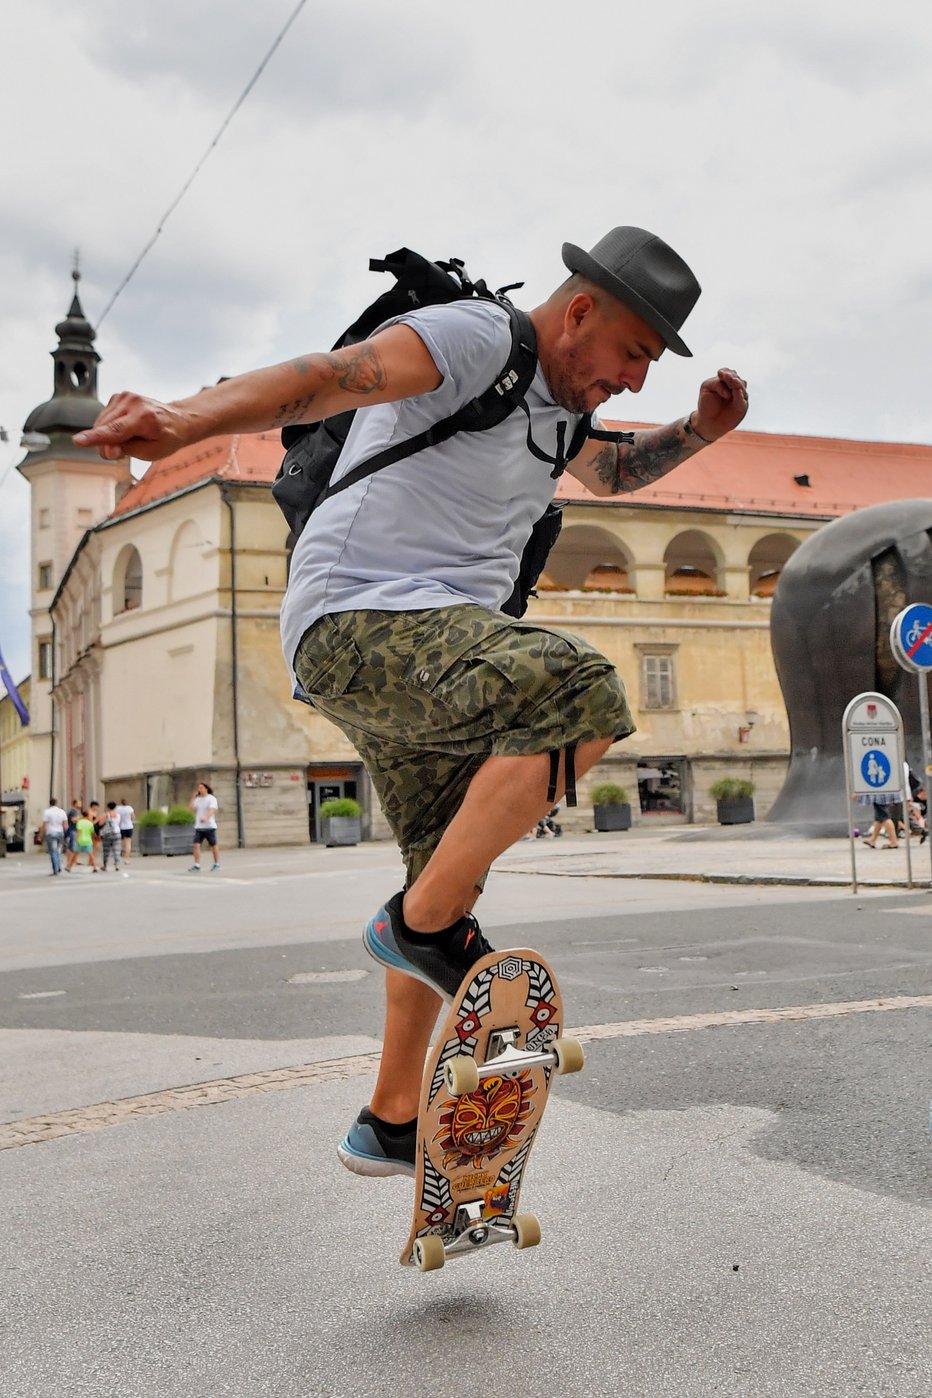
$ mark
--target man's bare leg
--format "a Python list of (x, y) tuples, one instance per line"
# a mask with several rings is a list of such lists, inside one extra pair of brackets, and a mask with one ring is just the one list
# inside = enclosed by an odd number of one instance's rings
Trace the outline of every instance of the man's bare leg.
[[(546, 753), (525, 757), (491, 757), (472, 780), (463, 802), (417, 881), (405, 895), (404, 914), (407, 925), (420, 932), (439, 931), (457, 921), (478, 900), (479, 882), (493, 861), (549, 809), (547, 794), (551, 761)], [(427, 985), (401, 972), (386, 971), (387, 1006), (382, 1058), (370, 1109), (385, 1121), (403, 1123), (417, 1116), (423, 1066), (441, 1000)], [(581, 776), (602, 757), (614, 740), (600, 739), (579, 745), (576, 754), (576, 773)], [(565, 794), (562, 757), (556, 796)]]
[[(415, 885), (405, 894), (404, 918), (410, 929), (425, 933), (449, 927), (474, 904), (476, 887), (494, 860), (532, 827), (550, 807), (547, 796), (550, 768), (548, 753), (524, 757), (494, 756), (487, 760), (471, 782), (463, 802)], [(576, 774), (581, 776), (598, 762), (615, 740), (597, 739), (579, 745), (575, 757)], [(561, 753), (557, 790), (557, 800), (565, 794), (563, 757)]]
[(383, 1120), (393, 1123), (405, 1123), (417, 1116), (422, 1072), (433, 1028), (442, 1002), (440, 996), (424, 983), (399, 971), (387, 970), (385, 974), (387, 1003), (383, 1047), (378, 1077), (370, 1105), (373, 1112)]

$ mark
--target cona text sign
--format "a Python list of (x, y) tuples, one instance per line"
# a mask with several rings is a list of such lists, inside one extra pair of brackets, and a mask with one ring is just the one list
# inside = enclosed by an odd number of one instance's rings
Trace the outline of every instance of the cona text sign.
[[(858, 889), (853, 823), (851, 819), (851, 801), (857, 798), (877, 801), (879, 807), (901, 798), (906, 781), (904, 732), (901, 716), (895, 704), (884, 695), (872, 691), (856, 695), (846, 707), (843, 717), (843, 734), (848, 802), (848, 820), (853, 892)], [(907, 837), (908, 885), (912, 887), (911, 856)]]
[(848, 771), (849, 791), (852, 796), (891, 796), (902, 791), (904, 758), (902, 724), (897, 707), (883, 695), (866, 692), (852, 700), (845, 711), (844, 726)]

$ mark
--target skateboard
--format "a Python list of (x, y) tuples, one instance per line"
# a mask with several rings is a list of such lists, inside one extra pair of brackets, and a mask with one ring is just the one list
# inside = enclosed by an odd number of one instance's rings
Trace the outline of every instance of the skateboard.
[(411, 1230), (400, 1260), (422, 1271), (437, 1270), (448, 1260), (471, 1255), (491, 1245), (508, 1241), (520, 1249), (536, 1246), (542, 1235), (536, 1216), (516, 1212), (524, 1174), (545, 1108), (554, 1074), (579, 1071), (585, 1062), (581, 1044), (563, 1037), (563, 1000), (552, 969), (538, 953), (524, 948), (488, 954), (473, 965), (448, 1010), (425, 1066), (418, 1117), (414, 1211)]

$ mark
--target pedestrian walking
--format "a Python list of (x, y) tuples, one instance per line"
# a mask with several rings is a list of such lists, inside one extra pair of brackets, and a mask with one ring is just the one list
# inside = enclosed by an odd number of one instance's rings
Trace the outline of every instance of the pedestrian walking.
[(65, 872), (70, 872), (76, 859), (77, 821), (81, 813), (82, 807), (79, 798), (73, 798), (67, 813), (67, 823), (64, 842), (64, 850), (66, 854), (64, 866)]
[(87, 814), (93, 823), (94, 831), (94, 837), (93, 842), (95, 855), (99, 857), (101, 853), (103, 829), (107, 819), (106, 812), (101, 810), (99, 803), (95, 800), (90, 802), (87, 809)]
[[(664, 351), (689, 356), (679, 332), (701, 291), (689, 266), (666, 242), (642, 228), (616, 227), (587, 252), (572, 243), (562, 246), (568, 277), (527, 315), (489, 296), (422, 305), (386, 321), (360, 343), (244, 374), (170, 404), (119, 392), (74, 444), (98, 449), (103, 459), (159, 459), (208, 436), (320, 423), (341, 414), (355, 413), (326, 495), (306, 521), (294, 547), (281, 621), (285, 662), (317, 711), (340, 727), (362, 756), (406, 864), (406, 884), (375, 913), (363, 932), (365, 949), (386, 968), (387, 1017), (376, 1089), (337, 1149), (344, 1165), (362, 1175), (413, 1174), (416, 1117), (424, 1060), (442, 996), (449, 1002), (475, 960), (491, 950), (472, 913), (491, 863), (562, 798), (575, 799), (575, 780), (635, 729), (621, 678), (594, 646), (505, 612), (520, 576), (524, 550), (552, 500), (564, 468), (597, 497), (616, 497), (650, 485), (740, 425), (748, 409), (746, 382), (725, 367), (702, 382), (692, 411), (671, 423), (612, 438), (602, 432), (597, 411), (612, 395), (638, 391)], [(481, 402), (507, 394), (521, 378), (512, 367), (515, 320), (535, 362), (516, 408), (477, 431), (466, 430)], [(364, 472), (374, 455), (393, 455), (375, 475)]]
[(122, 849), (123, 864), (128, 865), (131, 854), (132, 839), (134, 827), (134, 809), (124, 798), (120, 798), (116, 808), (119, 821)]
[(62, 867), (61, 855), (68, 822), (68, 813), (58, 805), (57, 798), (52, 797), (49, 807), (44, 811), (40, 828), (40, 838), (44, 838), (51, 863), (51, 877), (60, 874)]
[(112, 800), (108, 802), (101, 831), (101, 835), (103, 851), (103, 870), (107, 870), (111, 857), (113, 861), (114, 873), (120, 872), (121, 832), (116, 802)]
[(94, 873), (99, 872), (94, 856), (94, 850), (96, 827), (88, 809), (82, 812), (78, 819), (77, 824), (76, 858), (80, 859), (81, 853), (86, 853), (88, 857), (88, 865)]
[(212, 871), (220, 868), (220, 852), (217, 821), (219, 810), (218, 801), (207, 783), (201, 782), (197, 786), (189, 804), (195, 815), (192, 872), (200, 872), (200, 852), (202, 842), (211, 847), (213, 860), (211, 867)]

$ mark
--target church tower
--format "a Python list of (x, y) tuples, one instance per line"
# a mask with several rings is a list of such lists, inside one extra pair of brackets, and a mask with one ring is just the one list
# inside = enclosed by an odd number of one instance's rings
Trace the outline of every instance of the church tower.
[(51, 794), (66, 806), (74, 794), (87, 799), (95, 794), (51, 790), (55, 740), (52, 692), (56, 664), (50, 607), (58, 587), (85, 532), (107, 517), (132, 479), (128, 457), (115, 462), (104, 462), (94, 450), (74, 447), (72, 434), (91, 425), (103, 407), (97, 397), (97, 368), (100, 358), (93, 346), (95, 331), (83, 313), (78, 294), (79, 270), (73, 270), (74, 295), (65, 319), (56, 326), (59, 343), (53, 351), (53, 395), (29, 414), (22, 431), (27, 454), (17, 467), (31, 486), (31, 710), (30, 798), (27, 829), (36, 829)]

